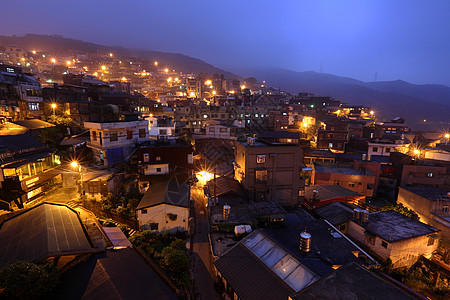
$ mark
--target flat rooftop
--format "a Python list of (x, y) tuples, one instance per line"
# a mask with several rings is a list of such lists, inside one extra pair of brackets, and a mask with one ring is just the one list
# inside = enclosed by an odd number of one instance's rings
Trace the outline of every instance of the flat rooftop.
[(450, 200), (447, 196), (447, 191), (435, 187), (427, 186), (401, 186), (400, 188), (420, 196), (426, 199), (433, 201), (442, 201), (442, 200), (446, 201), (450, 201)]

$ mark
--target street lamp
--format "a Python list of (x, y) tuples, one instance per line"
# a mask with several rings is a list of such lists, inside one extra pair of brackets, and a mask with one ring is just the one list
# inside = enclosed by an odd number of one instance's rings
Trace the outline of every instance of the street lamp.
[(55, 110), (57, 106), (55, 103), (52, 103), (51, 106), (53, 111), (53, 115), (55, 115)]
[(70, 165), (75, 169), (78, 169), (78, 171), (80, 175), (80, 184), (81, 182), (80, 194), (82, 195), (84, 194), (83, 189), (84, 191), (83, 186), (83, 177), (81, 164), (77, 163), (79, 162), (73, 161), (72, 161)]
[(450, 138), (450, 133), (446, 133), (444, 136), (446, 140), (446, 146), (449, 142)]

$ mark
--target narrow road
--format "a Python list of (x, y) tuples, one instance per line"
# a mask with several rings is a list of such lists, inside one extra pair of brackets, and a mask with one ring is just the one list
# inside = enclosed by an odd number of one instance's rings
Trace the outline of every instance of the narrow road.
[(193, 253), (192, 268), (194, 276), (195, 299), (221, 299), (221, 298), (214, 288), (214, 282), (212, 276), (212, 259), (210, 249), (208, 236), (209, 230), (209, 223), (205, 206), (206, 202), (202, 195), (202, 191), (194, 187), (191, 192), (192, 197), (195, 202), (195, 232), (193, 240)]

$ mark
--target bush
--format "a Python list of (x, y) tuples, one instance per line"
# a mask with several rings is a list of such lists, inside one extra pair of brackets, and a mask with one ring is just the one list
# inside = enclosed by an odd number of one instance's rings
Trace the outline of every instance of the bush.
[(185, 251), (177, 249), (175, 249), (169, 246), (170, 247), (165, 247), (162, 252), (161, 266), (165, 269), (173, 273), (183, 273), (187, 271), (188, 269), (188, 259), (185, 253)]
[(0, 270), (0, 295), (10, 299), (34, 299), (43, 296), (54, 289), (59, 282), (59, 278), (58, 269), (51, 263), (47, 263), (39, 265), (33, 263), (22, 261), (20, 261), (13, 264), (7, 265)]

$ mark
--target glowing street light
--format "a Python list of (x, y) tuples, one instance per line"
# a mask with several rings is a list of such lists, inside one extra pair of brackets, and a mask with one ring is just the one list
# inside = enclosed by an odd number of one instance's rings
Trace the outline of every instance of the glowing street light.
[(154, 63), (155, 66), (158, 66), (158, 62), (156, 60)]
[(55, 110), (57, 106), (55, 103), (52, 103), (51, 106), (53, 111), (53, 115), (55, 115)]
[(56, 63), (56, 59), (54, 58), (52, 58), (51, 61), (54, 65)]
[(212, 93), (214, 96), (218, 93), (214, 90), (213, 89)]
[(447, 133), (443, 136), (447, 139), (450, 139), (450, 134), (448, 133)]
[(243, 85), (241, 86), (241, 90), (243, 90), (247, 88), (245, 87), (247, 86)]
[(72, 161), (70, 164), (72, 168), (77, 169), (80, 175), (80, 184), (81, 182), (80, 194), (82, 195), (84, 194), (83, 185), (83, 176), (81, 164), (80, 164), (76, 161)]
[(66, 61), (67, 66), (70, 66), (71, 65), (71, 61), (69, 60)]
[(205, 85), (209, 86), (210, 84), (211, 86), (212, 82), (211, 80), (206, 80), (205, 83)]
[(112, 57), (113, 57), (113, 53), (109, 53), (109, 56)]
[(167, 67), (164, 71), (165, 73), (169, 73), (167, 72), (169, 71)]
[(372, 109), (370, 112), (371, 117), (372, 116), (374, 115), (374, 111)]
[(416, 149), (413, 150), (414, 155), (419, 156), (420, 154), (420, 150)]
[(101, 68), (102, 70), (106, 70), (107, 69), (106, 66), (102, 65), (104, 66), (101, 66)]
[(34, 54), (36, 54), (36, 51), (34, 50), (31, 52)]

